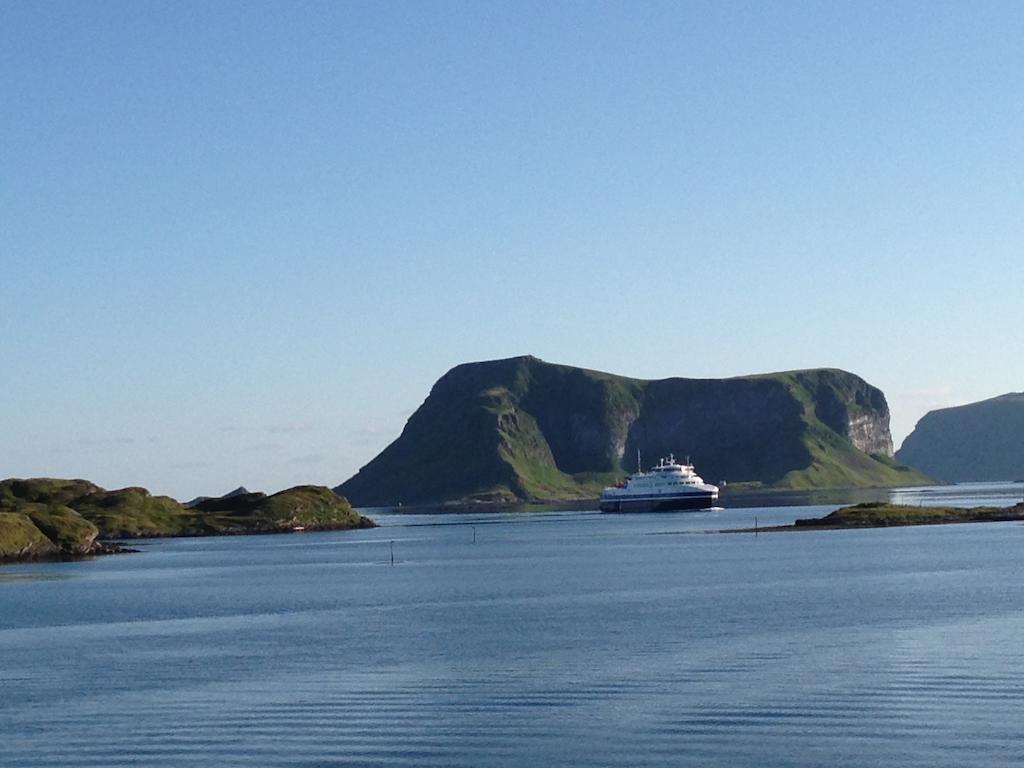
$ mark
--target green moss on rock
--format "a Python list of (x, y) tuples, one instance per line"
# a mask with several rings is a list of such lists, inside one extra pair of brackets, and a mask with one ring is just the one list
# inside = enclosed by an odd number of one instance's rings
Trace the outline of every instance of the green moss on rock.
[(27, 515), (14, 512), (0, 512), (0, 561), (38, 558), (51, 556), (59, 554), (60, 550), (32, 521)]
[(99, 530), (94, 524), (85, 519), (75, 511), (65, 506), (46, 507), (40, 504), (36, 508), (28, 512), (30, 519), (40, 531), (64, 553), (75, 555), (91, 554), (95, 550)]
[(72, 501), (94, 493), (103, 492), (101, 488), (93, 483), (80, 479), (31, 478), (27, 479), (12, 478), (0, 481), (0, 510), (11, 509), (27, 502), (43, 504), (49, 506), (56, 505), (67, 506)]
[(132, 487), (111, 491), (100, 490), (72, 501), (74, 508), (84, 517), (96, 525), (104, 536), (118, 538), (151, 537), (196, 534), (206, 532), (201, 519), (191, 510), (187, 509), (174, 499), (164, 496), (153, 496), (145, 488)]
[(257, 493), (202, 501), (195, 506), (195, 511), (201, 513), (207, 524), (220, 532), (231, 533), (288, 531), (299, 528), (307, 530), (336, 530), (373, 527), (374, 523), (369, 519), (358, 514), (345, 499), (326, 487), (305, 485), (285, 490), (269, 496)]

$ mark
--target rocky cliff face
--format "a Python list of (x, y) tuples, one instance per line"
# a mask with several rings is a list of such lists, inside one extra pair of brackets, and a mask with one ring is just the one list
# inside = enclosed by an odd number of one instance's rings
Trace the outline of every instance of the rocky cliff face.
[(893, 445), (889, 426), (890, 414), (886, 400), (882, 392), (856, 376), (840, 371), (827, 369), (813, 372), (798, 372), (795, 376), (813, 395), (815, 415), (822, 423), (837, 433), (846, 436), (858, 450), (873, 455), (893, 456)]
[(410, 418), (401, 436), (338, 490), (359, 505), (433, 502), (471, 498), (500, 500), (551, 499), (594, 496), (603, 484), (634, 468), (638, 450), (647, 464), (670, 453), (690, 456), (706, 479), (797, 487), (884, 484), (915, 481), (891, 462), (892, 448), (887, 405), (883, 393), (853, 374), (831, 368), (719, 380), (673, 379), (646, 381), (549, 363), (529, 357), (460, 365), (447, 373), (435, 385), (425, 403)]
[(1024, 393), (1012, 393), (972, 404), (932, 411), (925, 415), (906, 439), (897, 454), (897, 459), (919, 469), (936, 478), (951, 482), (1024, 479)]
[(851, 416), (846, 426), (846, 433), (855, 447), (865, 453), (883, 455), (893, 457), (893, 444), (889, 428), (889, 417), (887, 412), (884, 417), (878, 413), (865, 413), (859, 415)]

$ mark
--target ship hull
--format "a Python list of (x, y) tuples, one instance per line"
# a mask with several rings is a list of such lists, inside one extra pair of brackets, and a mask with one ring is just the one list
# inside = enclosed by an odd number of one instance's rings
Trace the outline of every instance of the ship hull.
[(707, 509), (713, 506), (717, 500), (717, 494), (711, 493), (700, 493), (681, 496), (665, 497), (603, 498), (599, 501), (601, 512), (620, 513), (664, 512)]

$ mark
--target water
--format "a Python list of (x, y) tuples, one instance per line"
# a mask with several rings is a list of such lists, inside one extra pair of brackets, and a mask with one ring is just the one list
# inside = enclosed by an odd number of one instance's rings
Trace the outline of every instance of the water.
[[(376, 515), (387, 527), (357, 532), (153, 541), (142, 554), (0, 569), (0, 766), (640, 766), (689, 765), (770, 766), (1018, 766), (1024, 758), (1024, 739), (1017, 719), (1024, 697), (1019, 641), (1024, 634), (1024, 525), (1004, 523), (851, 531), (708, 535), (704, 531), (827, 514), (835, 505), (759, 507), (684, 514), (611, 516), (582, 511), (519, 515)], [(1005, 486), (1010, 502), (1020, 486)]]

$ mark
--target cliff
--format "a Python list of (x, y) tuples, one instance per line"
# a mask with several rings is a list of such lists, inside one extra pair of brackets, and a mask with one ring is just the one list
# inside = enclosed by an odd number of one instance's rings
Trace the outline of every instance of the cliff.
[(1024, 479), (1024, 393), (1011, 393), (976, 403), (931, 411), (920, 420), (913, 431), (905, 440), (897, 455), (899, 460), (939, 479), (951, 482)]
[(570, 499), (596, 496), (602, 486), (634, 468), (638, 449), (647, 464), (670, 453), (690, 457), (709, 482), (751, 483), (790, 488), (884, 485), (924, 482), (923, 475), (897, 466), (893, 460), (888, 407), (881, 391), (852, 374), (831, 368), (722, 379), (669, 379), (650, 381), (548, 363), (530, 356), (459, 365), (443, 376), (391, 445), (336, 490), (362, 506), (426, 503), (455, 500), (498, 501)]
[(168, 497), (153, 496), (144, 488), (130, 488), (108, 491), (87, 481), (38, 478), (0, 480), (0, 560), (13, 560), (81, 556), (112, 550), (99, 539), (282, 532), (297, 530), (330, 530), (372, 527), (374, 523), (356, 512), (347, 501), (325, 487), (299, 486), (272, 495), (243, 493), (204, 501), (190, 509)]

